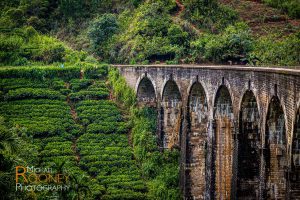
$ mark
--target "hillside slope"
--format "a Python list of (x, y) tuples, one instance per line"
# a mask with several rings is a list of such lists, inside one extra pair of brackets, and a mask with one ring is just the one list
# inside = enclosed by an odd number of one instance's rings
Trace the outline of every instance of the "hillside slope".
[(253, 33), (253, 35), (258, 36), (266, 35), (270, 34), (279, 33), (282, 35), (287, 35), (299, 31), (300, 27), (300, 19), (291, 19), (287, 14), (283, 14), (280, 10), (273, 8), (259, 1), (242, 0), (238, 1), (232, 0), (220, 0), (220, 3), (231, 7), (238, 12), (241, 19), (247, 23), (250, 27)]
[[(35, 153), (30, 156), (21, 153), (23, 161), (29, 166), (49, 168), (67, 173), (72, 179), (65, 184), (70, 185), (70, 189), (58, 195), (64, 199), (72, 199), (72, 197), (90, 199), (145, 199), (147, 190), (146, 184), (142, 179), (133, 155), (132, 149), (129, 145), (127, 135), (128, 130), (121, 113), (113, 101), (106, 100), (109, 92), (104, 82), (97, 78), (105, 78), (105, 69), (103, 74), (98, 69), (87, 69), (83, 78), (79, 79), (79, 71), (75, 68), (67, 76), (59, 77), (55, 76), (51, 79), (41, 80), (39, 75), (27, 78), (15, 73), (4, 77), (5, 70), (0, 72), (1, 79), (0, 84), (1, 91), (0, 112), (5, 118), (9, 127), (14, 127), (28, 142), (27, 152)], [(40, 199), (50, 196), (56, 196), (51, 191), (47, 192), (34, 191), (35, 196)], [(24, 197), (33, 197), (31, 193), (23, 192)], [(22, 192), (16, 192), (16, 195), (22, 195)], [(8, 193), (12, 188), (6, 188)], [(39, 151), (34, 152), (35, 148)]]
[[(99, 62), (130, 64), (164, 63), (169, 64), (191, 63), (204, 64), (225, 64), (274, 65), (300, 65), (299, 57), (300, 51), (298, 45), (300, 40), (299, 25), (299, 19), (292, 19), (288, 17), (279, 10), (257, 1), (213, 0), (163, 0), (130, 0), (124, 2), (119, 0), (97, 1), (76, 1), (72, 3), (68, 1), (37, 0), (33, 2), (29, 1), (5, 1), (1, 3), (0, 34), (0, 66), (8, 65), (60, 64), (65, 63), (73, 65), (78, 63), (95, 61), (95, 57)], [(35, 9), (39, 1), (41, 5), (40, 9)], [(288, 0), (294, 4), (295, 0)], [(295, 8), (294, 13), (298, 14)], [(289, 4), (289, 8), (294, 5)]]

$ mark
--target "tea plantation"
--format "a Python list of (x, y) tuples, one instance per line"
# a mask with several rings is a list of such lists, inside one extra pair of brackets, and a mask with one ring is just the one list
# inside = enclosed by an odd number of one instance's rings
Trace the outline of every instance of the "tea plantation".
[[(19, 198), (40, 199), (46, 199), (52, 194), (64, 199), (146, 199), (148, 189), (146, 183), (142, 178), (140, 170), (134, 158), (133, 151), (128, 141), (129, 126), (114, 101), (109, 100), (110, 93), (106, 82), (107, 66), (82, 69), (78, 67), (69, 67), (64, 69), (51, 67), (37, 68), (12, 68), (0, 70), (0, 86), (1, 92), (0, 113), (4, 117), (6, 126), (13, 128), (26, 145), (19, 156), (24, 166), (49, 167), (57, 171), (62, 171), (69, 174), (71, 178), (70, 190), (61, 192), (25, 192), (18, 194)], [(20, 165), (20, 162), (15, 164)]]

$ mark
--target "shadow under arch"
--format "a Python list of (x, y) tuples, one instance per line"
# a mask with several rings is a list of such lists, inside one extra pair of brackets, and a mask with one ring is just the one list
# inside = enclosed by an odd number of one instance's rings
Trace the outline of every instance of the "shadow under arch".
[(213, 145), (215, 149), (212, 156), (213, 158), (213, 178), (212, 180), (213, 184), (212, 189), (214, 198), (219, 199), (232, 199), (232, 177), (234, 164), (232, 159), (235, 157), (234, 152), (234, 123), (233, 119), (234, 117), (233, 112), (232, 101), (230, 93), (228, 89), (225, 85), (221, 85), (218, 89), (215, 96), (214, 105), (214, 109), (213, 113), (214, 121), (213, 129), (214, 135)]
[(208, 176), (207, 169), (207, 147), (208, 125), (208, 104), (206, 95), (203, 87), (200, 82), (196, 81), (192, 85), (189, 91), (187, 106), (187, 123), (188, 129), (186, 137), (186, 164), (190, 169), (185, 171), (186, 177), (186, 190), (185, 197), (188, 199), (205, 199), (205, 195), (207, 190), (207, 182), (206, 180)]
[(138, 100), (138, 102), (144, 104), (152, 106), (156, 106), (156, 99), (157, 101), (156, 92), (154, 86), (151, 80), (146, 76), (144, 76), (140, 81), (137, 87), (137, 92), (136, 92)]
[(162, 96), (161, 108), (160, 113), (162, 124), (161, 136), (162, 146), (164, 148), (171, 148), (175, 146), (179, 147), (179, 139), (181, 132), (181, 126), (182, 108), (181, 110), (182, 104), (182, 97), (178, 86), (174, 80), (168, 80), (164, 86)]
[(285, 175), (287, 167), (287, 159), (286, 130), (285, 117), (283, 108), (278, 97), (274, 95), (269, 102), (267, 115), (265, 127), (266, 127), (265, 138), (265, 147), (264, 156), (266, 164), (266, 191), (264, 192), (264, 196), (269, 199), (277, 198), (282, 199), (286, 198), (287, 192), (286, 177)]
[(259, 122), (260, 122), (260, 118), (257, 101), (253, 91), (247, 90), (243, 95), (240, 107), (239, 119), (238, 152), (237, 192), (237, 199), (258, 199), (259, 197), (260, 169), (260, 154), (261, 142)]
[(179, 88), (177, 84), (174, 80), (169, 80), (165, 83), (162, 94), (162, 98), (163, 102), (165, 102), (169, 100), (177, 100), (181, 101), (182, 98), (181, 95)]

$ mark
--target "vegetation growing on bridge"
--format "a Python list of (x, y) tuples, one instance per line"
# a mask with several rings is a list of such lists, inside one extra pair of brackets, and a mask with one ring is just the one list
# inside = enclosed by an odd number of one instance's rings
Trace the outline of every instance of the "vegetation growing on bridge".
[[(143, 177), (146, 181), (148, 186), (150, 199), (180, 199), (179, 182), (179, 151), (175, 149), (160, 152), (158, 148), (156, 135), (157, 117), (156, 109), (144, 107), (138, 110), (135, 106), (136, 102), (132, 98), (133, 91), (127, 86), (123, 77), (121, 77), (116, 69), (112, 69), (108, 75), (114, 89), (114, 95), (121, 98), (117, 99), (125, 106), (131, 106), (130, 113), (130, 117), (132, 125), (132, 129), (131, 134), (134, 154)], [(124, 90), (117, 90), (122, 87)]]

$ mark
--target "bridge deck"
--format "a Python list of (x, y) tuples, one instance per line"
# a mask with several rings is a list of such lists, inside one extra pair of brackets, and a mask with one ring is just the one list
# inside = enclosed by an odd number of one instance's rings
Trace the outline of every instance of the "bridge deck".
[(273, 66), (269, 67), (263, 66), (262, 67), (256, 66), (257, 67), (238, 65), (201, 65), (197, 64), (193, 65), (189, 64), (190, 65), (185, 64), (179, 65), (164, 65), (160, 64), (150, 65), (122, 65), (115, 64), (111, 66), (118, 67), (141, 67), (166, 68), (178, 68), (193, 69), (197, 68), (198, 69), (203, 69), (222, 70), (226, 70), (247, 71), (266, 72), (270, 72), (282, 74), (288, 74), (293, 75), (300, 76), (300, 66), (290, 66), (286, 67), (280, 66)]

